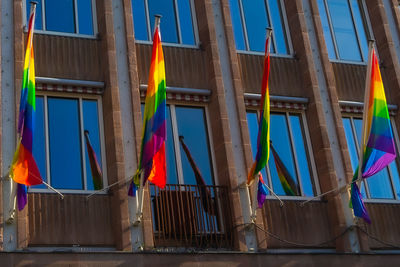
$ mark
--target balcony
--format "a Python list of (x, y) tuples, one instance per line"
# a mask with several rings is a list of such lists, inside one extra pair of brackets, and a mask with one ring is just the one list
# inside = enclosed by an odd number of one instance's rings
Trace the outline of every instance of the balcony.
[(188, 248), (192, 247), (204, 249), (215, 248), (223, 248), (228, 249), (232, 248), (232, 219), (231, 209), (229, 201), (228, 190), (227, 186), (209, 186), (169, 184), (162, 190), (150, 184), (154, 238), (155, 247), (184, 247)]

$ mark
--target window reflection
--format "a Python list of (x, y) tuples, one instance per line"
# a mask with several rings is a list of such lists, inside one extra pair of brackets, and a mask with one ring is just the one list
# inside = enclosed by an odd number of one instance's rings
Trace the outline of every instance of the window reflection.
[(154, 27), (154, 15), (158, 14), (162, 15), (162, 23), (160, 24), (162, 35), (162, 41), (168, 43), (174, 43), (190, 45), (195, 45), (194, 23), (194, 19), (192, 10), (193, 8), (191, 0), (131, 0), (132, 4), (132, 9), (134, 22), (135, 36), (136, 40), (143, 40), (147, 41), (151, 40)]
[[(80, 0), (76, 1), (72, 0), (39, 0), (36, 8), (35, 30), (50, 31), (64, 33), (70, 33), (88, 35), (94, 35), (93, 6), (94, 0)], [(26, 0), (25, 5), (26, 6), (27, 22), (29, 19), (31, 2), (30, 0)]]
[[(50, 96), (38, 96), (36, 99), (36, 114), (33, 153), (39, 169), (44, 180), (56, 189), (79, 190), (94, 190), (93, 182), (88, 155), (84, 139), (83, 131), (88, 129), (91, 144), (96, 154), (100, 168), (103, 166), (102, 157), (99, 112), (99, 103), (97, 99), (69, 98)], [(45, 189), (47, 186), (43, 185), (33, 186), (32, 189)], [(48, 150), (45, 148), (48, 143)], [(50, 176), (46, 177), (49, 172)]]
[[(295, 185), (299, 188), (301, 188), (300, 192), (302, 196), (314, 196), (315, 192), (315, 186), (312, 178), (310, 162), (305, 141), (304, 131), (301, 120), (300, 114), (283, 112), (281, 113), (271, 113), (270, 118), (271, 127), (270, 134), (270, 140), (284, 166), (289, 173)], [(269, 183), (276, 194), (281, 195), (286, 195), (278, 176), (278, 173), (276, 168), (274, 155), (270, 152), (267, 171), (265, 167), (262, 171), (263, 177), (269, 177), (263, 180)], [(257, 141), (258, 127), (257, 112), (253, 111), (247, 111), (247, 119), (253, 156), (254, 159), (257, 151)], [(269, 175), (267, 175), (269, 169)]]

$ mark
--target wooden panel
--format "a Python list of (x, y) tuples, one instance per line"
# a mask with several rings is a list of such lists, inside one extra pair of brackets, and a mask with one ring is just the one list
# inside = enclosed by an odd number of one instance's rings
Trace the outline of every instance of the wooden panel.
[(336, 86), (339, 100), (354, 101), (363, 102), (364, 94), (365, 83), (366, 67), (365, 65), (360, 65), (337, 63), (332, 63), (332, 65), (336, 82)]
[[(310, 245), (315, 245), (332, 239), (333, 235), (331, 235), (328, 217), (328, 206), (326, 202), (314, 201), (308, 203), (302, 207), (300, 205), (301, 201), (284, 201), (285, 205), (281, 208), (279, 202), (274, 200), (267, 200), (264, 205), (264, 211), (269, 231), (282, 239), (292, 242)], [(268, 248), (287, 248), (302, 247), (280, 241), (268, 235)], [(323, 247), (334, 247), (334, 243), (322, 244)], [(309, 247), (316, 247), (314, 246), (306, 246)]]
[[(387, 243), (399, 246), (400, 234), (399, 220), (400, 216), (400, 204), (388, 204), (366, 203), (366, 207), (369, 213), (372, 223), (370, 224), (363, 223), (362, 227), (368, 232), (368, 234), (386, 243)], [(394, 248), (384, 244), (377, 241), (372, 238), (369, 238), (369, 244), (372, 249), (392, 249)]]
[(77, 195), (67, 194), (63, 200), (56, 194), (46, 194), (30, 193), (28, 202), (29, 216), (29, 245), (56, 245), (60, 246), (64, 245), (97, 246), (114, 246), (114, 239), (112, 233), (109, 196), (105, 195), (97, 195), (86, 201), (86, 195)]
[[(167, 86), (190, 88), (206, 89), (209, 88), (205, 60), (205, 53), (199, 49), (184, 48), (165, 46), (163, 48), (165, 60), (166, 76), (166, 80)], [(141, 44), (136, 44), (139, 78), (141, 84), (147, 84), (151, 58), (151, 45)]]
[[(270, 76), (269, 85), (271, 95), (296, 96), (304, 96), (304, 91), (302, 87), (302, 79), (298, 61), (291, 58), (271, 57), (270, 62)], [(239, 63), (244, 90), (247, 93), (260, 93), (260, 89), (261, 85), (263, 68), (263, 56), (258, 55), (238, 54)]]
[(58, 36), (39, 34), (35, 34), (34, 40), (35, 56), (35, 66), (36, 76), (83, 80), (104, 81), (100, 66), (99, 40)]

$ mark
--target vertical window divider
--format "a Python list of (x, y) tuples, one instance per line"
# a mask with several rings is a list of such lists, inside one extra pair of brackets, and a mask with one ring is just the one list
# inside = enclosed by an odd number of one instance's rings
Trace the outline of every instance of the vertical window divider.
[(397, 199), (397, 196), (394, 183), (393, 181), (393, 177), (392, 172), (389, 164), (386, 168), (388, 171), (391, 188), (394, 199), (398, 200)]
[(292, 42), (290, 34), (289, 27), (287, 19), (285, 6), (283, 2), (283, 0), (279, 0), (280, 5), (280, 9), (282, 16), (283, 24), (287, 43), (290, 55), (291, 54), (293, 54), (293, 49)]
[(347, 0), (351, 14), (351, 17), (355, 31), (356, 36), (357, 40), (357, 42), (362, 59), (363, 62), (366, 62), (366, 56), (364, 54), (363, 50), (361, 46), (361, 41), (359, 35), (359, 30), (360, 30), (357, 26), (357, 24), (354, 17), (354, 11), (351, 3), (350, 0)]
[(93, 25), (93, 34), (96, 36), (98, 33), (97, 16), (96, 6), (96, 2), (95, 0), (91, 0), (92, 15)]
[(46, 31), (47, 27), (46, 29), (46, 18), (45, 1), (47, 0), (41, 0), (42, 8), (42, 30)]
[(190, 4), (192, 19), (193, 29), (195, 41), (196, 46), (197, 44), (198, 46), (200, 42), (199, 38), (198, 27), (196, 13), (194, 2), (194, 0), (190, 0)]
[(74, 0), (74, 13), (75, 27), (75, 31), (78, 35), (79, 33), (79, 26), (78, 11), (78, 6), (77, 1), (79, 0)]
[[(273, 20), (271, 18), (270, 9), (268, 0), (264, 0), (265, 4), (266, 13), (268, 18), (269, 25), (274, 29)], [(277, 46), (276, 41), (275, 34), (274, 30), (272, 30), (272, 41), (274, 45), (275, 54), (277, 54)], [(265, 33), (266, 34), (266, 30)], [(265, 36), (266, 39), (266, 35)]]
[(311, 166), (312, 176), (313, 174), (312, 180), (314, 183), (315, 190), (315, 194), (317, 195), (321, 194), (320, 185), (319, 186), (319, 181), (317, 178), (316, 166), (315, 164), (314, 155), (311, 143), (311, 139), (310, 137), (309, 130), (306, 118), (304, 112), (302, 112), (301, 115), (303, 127), (304, 135), (305, 140), (306, 138), (306, 142), (307, 152), (309, 157), (309, 161)]
[[(400, 142), (397, 130), (396, 124), (392, 118), (390, 118), (392, 129), (393, 135), (395, 140), (395, 144), (396, 152), (399, 151), (399, 146)], [(393, 174), (390, 172), (392, 182), (394, 191), (394, 195), (396, 200), (399, 200), (400, 198), (397, 194), (396, 189), (394, 185), (393, 179), (395, 179), (395, 177), (391, 175)], [(393, 162), (394, 164), (398, 165), (398, 157), (396, 157)], [(390, 170), (390, 165), (388, 169)]]
[(217, 178), (216, 180), (217, 174), (216, 163), (214, 153), (214, 148), (210, 122), (209, 118), (209, 114), (207, 106), (205, 108), (204, 106), (206, 124), (207, 134), (208, 134), (209, 148), (212, 166), (212, 172), (214, 185), (219, 185)]
[(104, 187), (108, 186), (107, 173), (106, 155), (105, 150), (105, 144), (104, 127), (102, 101), (102, 97), (98, 96), (97, 100), (101, 100), (97, 102), (98, 106), (99, 130), (100, 145), (101, 153), (101, 159), (102, 165), (101, 163), (102, 169), (103, 187)]
[(290, 116), (289, 112), (285, 112), (285, 115), (288, 127), (289, 135), (290, 139), (290, 143), (292, 151), (295, 166), (295, 170), (297, 175), (297, 180), (299, 184), (300, 190), (300, 196), (306, 195), (304, 193), (301, 176), (300, 170), (298, 164), (296, 149), (295, 148), (293, 134), (290, 120)]
[(80, 96), (78, 99), (79, 107), (78, 112), (79, 110), (80, 137), (82, 160), (82, 168), (83, 176), (82, 174), (83, 180), (84, 190), (87, 190), (87, 179), (86, 158), (85, 149), (84, 130), (85, 130), (84, 127), (83, 108), (82, 99)]
[(144, 0), (146, 17), (147, 22), (147, 26), (148, 40), (151, 41), (152, 41), (152, 32), (150, 18), (148, 3), (148, 0)]
[(243, 29), (244, 39), (247, 52), (248, 51), (250, 50), (250, 46), (249, 43), (247, 30), (246, 23), (244, 16), (244, 11), (243, 7), (242, 0), (238, 0), (239, 4), (241, 20), (242, 20)]
[(182, 36), (180, 24), (179, 10), (178, 5), (178, 1), (176, 0), (174, 0), (174, 6), (176, 19), (177, 29), (178, 39), (178, 43), (181, 44), (182, 42)]
[(50, 157), (49, 138), (49, 134), (48, 115), (48, 106), (47, 95), (43, 95), (44, 109), (44, 114), (45, 134), (45, 152), (46, 164), (47, 182), (50, 186), (51, 185), (51, 181), (50, 164)]
[(336, 59), (340, 59), (340, 57), (336, 41), (336, 38), (335, 33), (333, 27), (331, 16), (328, 6), (327, 0), (323, 0), (324, 2), (324, 6), (327, 16), (327, 18), (331, 34), (332, 38), (332, 42), (335, 50), (336, 58)]
[(183, 170), (182, 165), (182, 159), (180, 151), (180, 147), (178, 129), (176, 116), (175, 105), (170, 104), (170, 112), (172, 128), (174, 146), (175, 150), (176, 164), (177, 165), (178, 179), (179, 184), (184, 184)]

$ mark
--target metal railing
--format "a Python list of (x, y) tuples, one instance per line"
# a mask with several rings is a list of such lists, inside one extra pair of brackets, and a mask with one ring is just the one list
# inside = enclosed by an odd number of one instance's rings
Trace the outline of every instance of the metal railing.
[(174, 184), (168, 184), (164, 189), (160, 189), (154, 185), (150, 185), (153, 224), (155, 247), (183, 247), (206, 248), (232, 248), (232, 216), (227, 187), (223, 186), (178, 185)]

